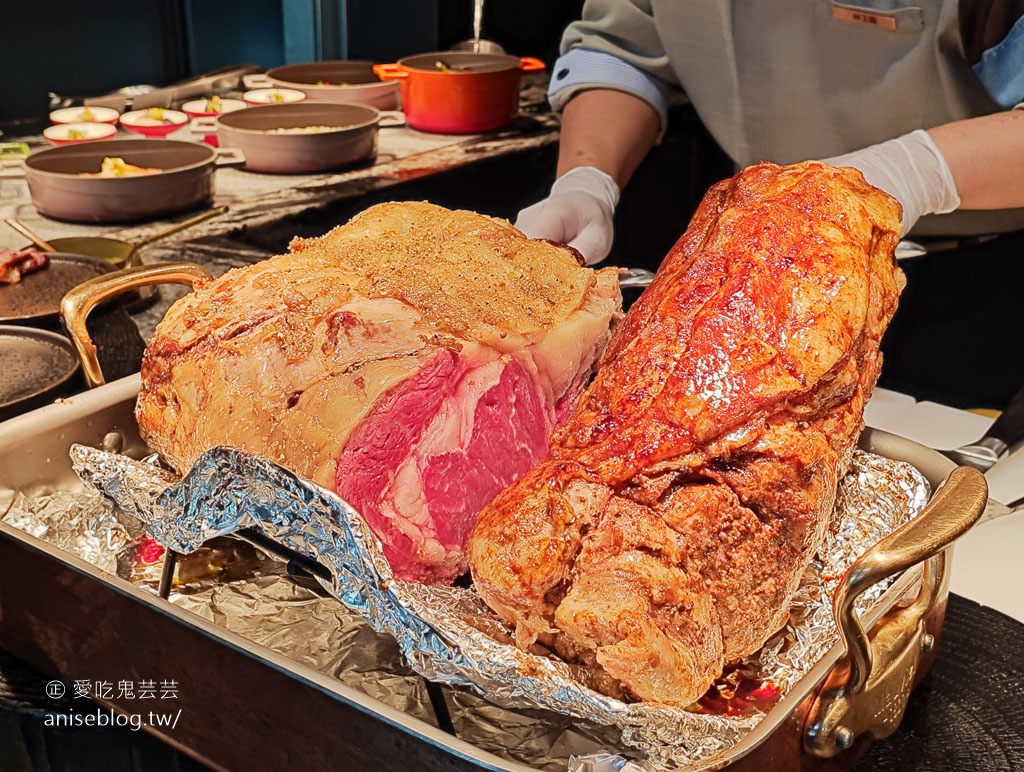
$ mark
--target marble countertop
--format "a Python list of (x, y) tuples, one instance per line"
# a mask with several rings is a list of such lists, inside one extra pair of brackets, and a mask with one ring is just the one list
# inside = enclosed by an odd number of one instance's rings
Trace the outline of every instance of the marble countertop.
[[(486, 135), (450, 135), (428, 134), (406, 127), (382, 128), (379, 132), (377, 160), (374, 164), (337, 172), (311, 175), (280, 175), (249, 172), (242, 168), (220, 167), (215, 173), (214, 206), (229, 205), (229, 213), (162, 240), (152, 246), (178, 244), (243, 227), (257, 227), (336, 200), (358, 196), (412, 179), (444, 171), (499, 155), (532, 149), (557, 142), (557, 121), (553, 115), (523, 115), (506, 129)], [(170, 218), (129, 225), (105, 224), (79, 224), (58, 221), (40, 214), (32, 201), (27, 183), (23, 179), (9, 178), (0, 182), (0, 217), (17, 219), (46, 239), (74, 236), (105, 236), (132, 241), (140, 240), (196, 213), (192, 212)], [(0, 248), (14, 248), (25, 245), (25, 237), (5, 226), (0, 232)], [(169, 135), (169, 139), (196, 140), (186, 128)]]

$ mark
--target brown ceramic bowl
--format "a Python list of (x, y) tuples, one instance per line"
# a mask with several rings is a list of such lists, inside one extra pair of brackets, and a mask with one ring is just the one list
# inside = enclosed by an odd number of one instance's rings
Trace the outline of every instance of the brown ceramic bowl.
[(374, 73), (372, 63), (360, 61), (325, 61), (311, 63), (292, 64), (270, 69), (263, 75), (246, 76), (245, 81), (248, 88), (268, 88), (291, 89), (302, 91), (308, 100), (348, 104), (366, 104), (381, 110), (397, 110), (401, 101), (397, 83), (383, 81)]
[[(124, 140), (103, 140), (76, 145), (50, 148), (32, 153), (24, 162), (24, 172), (33, 202), (41, 214), (60, 220), (87, 223), (130, 222), (186, 211), (211, 203), (217, 151), (205, 144), (162, 139), (128, 139)], [(101, 178), (82, 175), (98, 172), (106, 157), (118, 157), (130, 164), (147, 168), (160, 168), (160, 172), (137, 176)]]
[(245, 168), (250, 171), (291, 174), (330, 171), (376, 157), (378, 128), (383, 114), (368, 105), (301, 102), (299, 103), (266, 105), (221, 115), (216, 120), (216, 131), (220, 147), (241, 149), (246, 159)]

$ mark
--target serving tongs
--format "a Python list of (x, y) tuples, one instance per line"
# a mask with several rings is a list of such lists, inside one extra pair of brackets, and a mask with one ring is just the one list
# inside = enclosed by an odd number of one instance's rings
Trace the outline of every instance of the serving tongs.
[[(897, 245), (894, 251), (895, 260), (899, 261), (917, 258), (936, 252), (954, 249), (968, 242), (981, 244), (997, 237), (993, 235), (974, 237), (969, 240), (953, 240), (938, 242), (932, 242), (927, 245), (906, 239), (901, 240)], [(620, 286), (624, 288), (629, 287), (637, 287), (646, 288), (653, 279), (654, 273), (645, 269), (629, 268), (620, 278)]]
[(260, 72), (264, 69), (251, 63), (222, 68), (166, 87), (159, 88), (144, 84), (128, 86), (105, 95), (83, 98), (69, 97), (50, 92), (50, 109), (73, 106), (79, 103), (89, 106), (109, 107), (122, 112), (153, 107), (171, 107), (173, 103), (193, 97), (219, 94), (238, 89), (244, 75)]
[(619, 285), (621, 289), (626, 289), (635, 288), (644, 289), (650, 285), (655, 277), (655, 273), (646, 269), (638, 268), (627, 268), (620, 269), (619, 280)]
[(970, 466), (985, 472), (996, 463), (1013, 447), (1024, 441), (1024, 386), (1014, 396), (982, 437), (970, 443), (951, 450), (940, 450), (941, 453), (959, 465)]
[(986, 234), (982, 235), (954, 239), (936, 240), (923, 243), (905, 239), (900, 241), (895, 249), (895, 257), (898, 261), (920, 257), (934, 253), (948, 251), (965, 246), (983, 244), (998, 238), (998, 234)]

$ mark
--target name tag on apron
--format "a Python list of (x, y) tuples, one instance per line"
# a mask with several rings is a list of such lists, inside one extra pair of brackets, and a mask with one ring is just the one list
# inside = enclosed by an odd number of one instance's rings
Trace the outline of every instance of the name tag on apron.
[(875, 12), (855, 9), (841, 6), (833, 5), (833, 17), (837, 20), (845, 22), (866, 25), (890, 31), (896, 31), (896, 18)]
[[(830, 0), (826, 0), (830, 14), (834, 20), (848, 24), (892, 32), (920, 31), (923, 26), (923, 14), (920, 7), (908, 6), (886, 10), (881, 10), (865, 5), (839, 4)], [(819, 11), (823, 9), (819, 6)]]

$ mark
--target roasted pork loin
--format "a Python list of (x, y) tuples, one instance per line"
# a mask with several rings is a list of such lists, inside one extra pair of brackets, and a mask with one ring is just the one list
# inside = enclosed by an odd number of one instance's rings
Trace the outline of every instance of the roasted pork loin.
[(686, 705), (698, 698), (730, 661), (755, 652), (786, 619), (789, 601), (830, 523), (837, 483), (847, 466), (862, 426), (862, 411), (880, 369), (879, 341), (894, 311), (903, 280), (892, 255), (901, 230), (899, 204), (865, 182), (859, 172), (810, 162), (792, 167), (759, 164), (710, 189), (685, 234), (667, 256), (654, 281), (617, 329), (595, 378), (564, 425), (554, 435), (548, 457), (482, 509), (468, 546), (474, 585), (485, 601), (516, 629), (516, 643), (525, 648), (538, 639), (571, 660), (589, 665), (599, 687), (617, 696)]
[(147, 346), (136, 413), (144, 440), (179, 472), (186, 472), (201, 453), (219, 444), (241, 448), (270, 458), (341, 495), (370, 522), (398, 578), (447, 583), (467, 570), (464, 545), (478, 509), (545, 455), (551, 432), (582, 390), (621, 310), (616, 271), (583, 269), (569, 249), (527, 239), (505, 221), (422, 203), (376, 205), (323, 237), (294, 241), (289, 254), (231, 271), (173, 304)]

